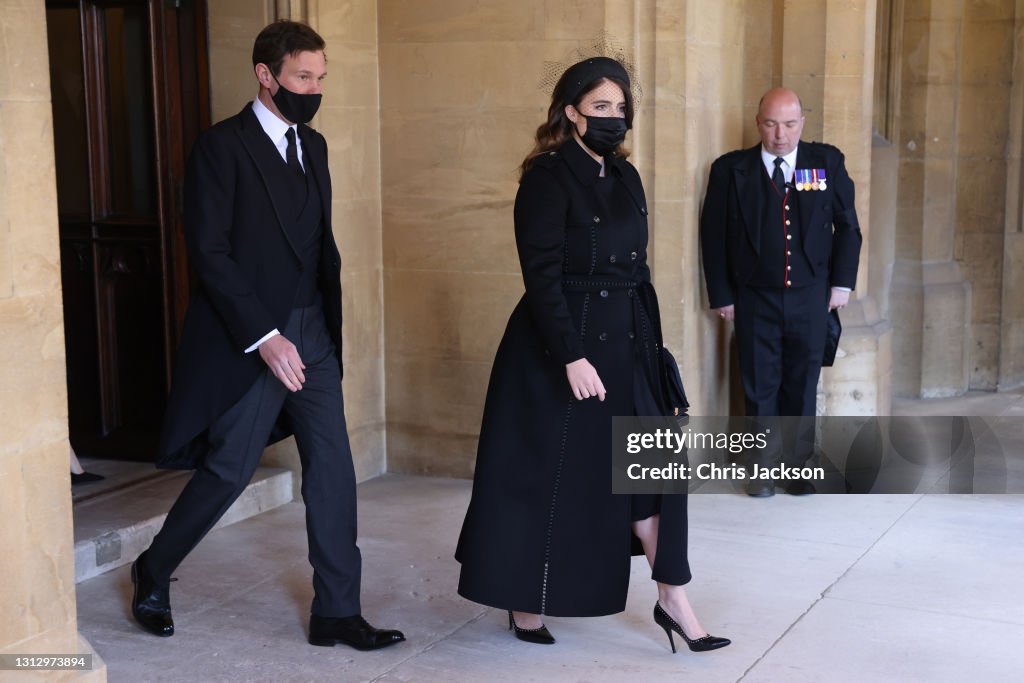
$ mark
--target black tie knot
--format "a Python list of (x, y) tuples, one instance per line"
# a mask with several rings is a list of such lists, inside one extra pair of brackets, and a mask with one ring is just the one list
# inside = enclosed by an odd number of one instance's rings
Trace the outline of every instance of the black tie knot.
[(775, 167), (772, 176), (772, 181), (776, 188), (781, 194), (785, 194), (786, 190), (785, 183), (785, 177), (781, 165), (784, 160), (781, 156), (774, 159), (774, 165)]

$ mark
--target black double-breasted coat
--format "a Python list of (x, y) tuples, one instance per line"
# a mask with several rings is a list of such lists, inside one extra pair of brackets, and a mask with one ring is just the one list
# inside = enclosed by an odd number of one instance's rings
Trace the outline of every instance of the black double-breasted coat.
[[(685, 496), (654, 498), (612, 494), (612, 415), (635, 415), (651, 402), (636, 393), (648, 390), (640, 373), (641, 359), (654, 351), (650, 310), (639, 302), (649, 287), (647, 206), (639, 174), (624, 158), (606, 156), (606, 177), (599, 177), (600, 165), (572, 138), (555, 151), (537, 158), (521, 179), (514, 210), (516, 241), (526, 292), (510, 316), (492, 368), (481, 429), (472, 496), (455, 555), (462, 565), (459, 592), (466, 598), (495, 607), (559, 616), (598, 616), (624, 610), (633, 544), (630, 522), (662, 510), (655, 578), (678, 584), (687, 583)], [(607, 390), (606, 401), (574, 399), (566, 377), (566, 364), (584, 357), (594, 366)]]
[[(207, 451), (206, 429), (251, 387), (265, 366), (258, 352), (243, 352), (273, 329), (285, 330), (303, 269), (299, 253), (280, 216), (289, 202), (287, 187), (269, 182), (267, 170), (281, 165), (281, 157), (248, 104), (240, 113), (217, 124), (201, 134), (195, 144), (186, 171), (184, 194), (184, 227), (190, 260), (198, 278), (186, 316), (160, 442), (157, 466), (172, 468), (194, 468)], [(318, 188), (322, 204), (323, 226), (318, 277), (325, 318), (341, 365), (341, 308), (340, 257), (331, 228), (331, 189), (327, 163), (327, 147), (324, 137), (306, 125), (298, 125), (304, 160)], [(283, 423), (273, 430), (271, 442), (290, 434)]]

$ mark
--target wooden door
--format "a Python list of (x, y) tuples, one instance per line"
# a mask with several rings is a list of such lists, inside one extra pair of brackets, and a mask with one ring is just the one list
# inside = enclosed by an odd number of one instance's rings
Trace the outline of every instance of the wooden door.
[(188, 270), (180, 223), (181, 189), (186, 155), (199, 130), (209, 125), (206, 13), (204, 0), (47, 0), (47, 10), (67, 364), (69, 427), (72, 446), (82, 455), (153, 461), (177, 341), (188, 297)]

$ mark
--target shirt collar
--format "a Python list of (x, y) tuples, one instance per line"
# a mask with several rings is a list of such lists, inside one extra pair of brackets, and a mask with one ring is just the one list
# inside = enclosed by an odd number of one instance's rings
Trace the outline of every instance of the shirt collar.
[[(760, 149), (762, 162), (767, 169), (773, 169), (776, 156), (765, 149), (763, 144)], [(795, 169), (796, 160), (799, 143), (789, 154), (782, 157), (789, 169)]]
[(253, 111), (265, 132), (275, 145), (284, 137), (288, 128), (297, 128), (297, 126), (290, 126), (283, 121), (266, 107), (258, 97), (253, 100)]

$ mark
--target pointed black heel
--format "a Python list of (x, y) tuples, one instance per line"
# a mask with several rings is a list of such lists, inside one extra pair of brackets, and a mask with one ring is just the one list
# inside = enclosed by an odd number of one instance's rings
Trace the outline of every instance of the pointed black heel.
[(514, 631), (516, 637), (522, 641), (538, 644), (551, 644), (555, 643), (555, 639), (545, 626), (543, 625), (535, 629), (525, 629), (521, 628), (516, 624), (511, 610), (508, 611), (509, 621), (509, 629)]
[(661, 606), (657, 601), (653, 612), (655, 622), (664, 629), (669, 639), (673, 654), (676, 652), (672, 632), (674, 631), (683, 637), (691, 651), (700, 652), (718, 649), (730, 644), (731, 640), (725, 638), (708, 635), (695, 639), (689, 639), (679, 625)]

